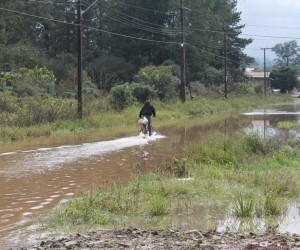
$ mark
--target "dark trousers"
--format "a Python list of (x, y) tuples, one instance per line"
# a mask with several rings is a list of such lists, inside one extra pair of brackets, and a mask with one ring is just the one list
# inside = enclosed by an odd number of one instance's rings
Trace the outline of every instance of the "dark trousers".
[(148, 126), (149, 136), (153, 135), (152, 134), (152, 128), (151, 115), (143, 115), (147, 118), (148, 122)]

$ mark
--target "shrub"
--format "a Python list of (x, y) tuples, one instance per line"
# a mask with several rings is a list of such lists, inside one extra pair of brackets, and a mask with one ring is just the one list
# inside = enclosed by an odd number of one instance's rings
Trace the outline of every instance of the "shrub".
[[(12, 83), (13, 86), (11, 90), (19, 96), (25, 96), (27, 95), (32, 96), (40, 93), (44, 93), (54, 95), (55, 93), (55, 78), (53, 72), (50, 71), (45, 67), (40, 68), (36, 67), (34, 69), (22, 68), (12, 71), (9, 77), (8, 81)], [(4, 81), (7, 79), (4, 77)]]
[(254, 88), (250, 83), (246, 82), (239, 82), (234, 84), (233, 83), (233, 87), (232, 90), (236, 93), (234, 94), (241, 95), (245, 95), (254, 94), (255, 92)]
[(138, 101), (143, 103), (150, 99), (154, 99), (156, 95), (156, 91), (149, 85), (144, 85), (135, 83), (131, 85), (133, 90), (133, 95), (136, 99)]
[(260, 133), (254, 132), (256, 133), (245, 134), (243, 137), (244, 145), (246, 150), (249, 152), (257, 154), (262, 154), (264, 155), (272, 151), (275, 147), (275, 145), (273, 141), (271, 140), (267, 140), (263, 138), (258, 134)]
[(118, 85), (112, 88), (110, 94), (109, 101), (112, 108), (118, 111), (120, 111), (126, 108), (126, 107), (130, 107), (134, 103), (135, 99), (133, 95), (133, 91), (131, 87), (130, 87), (128, 83), (122, 85)]

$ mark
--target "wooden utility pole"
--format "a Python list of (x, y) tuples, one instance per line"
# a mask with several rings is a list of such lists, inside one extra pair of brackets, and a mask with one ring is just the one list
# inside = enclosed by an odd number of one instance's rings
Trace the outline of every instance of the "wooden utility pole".
[(186, 100), (186, 95), (185, 90), (186, 86), (185, 67), (185, 53), (184, 34), (184, 21), (183, 4), (183, 0), (180, 0), (180, 11), (181, 29), (181, 80), (180, 97), (182, 102), (185, 102)]
[(224, 65), (225, 69), (224, 67), (224, 93), (226, 100), (227, 98), (228, 91), (227, 84), (227, 34), (228, 33), (224, 32), (224, 47), (225, 45), (224, 52), (225, 57), (224, 60), (225, 60)]
[(78, 52), (78, 69), (77, 88), (77, 96), (78, 104), (77, 115), (79, 119), (82, 119), (83, 112), (82, 95), (82, 38), (81, 19), (82, 18), (81, 11), (81, 0), (78, 0), (77, 3), (77, 8), (78, 24), (77, 28)]
[(269, 49), (273, 49), (271, 48), (262, 48), (262, 49), (264, 52), (264, 95), (266, 98), (267, 89), (266, 74), (266, 50)]

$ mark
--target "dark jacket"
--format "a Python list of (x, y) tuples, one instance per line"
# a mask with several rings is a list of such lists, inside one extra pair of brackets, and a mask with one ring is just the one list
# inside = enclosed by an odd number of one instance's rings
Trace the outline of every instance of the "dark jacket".
[(151, 101), (147, 101), (141, 110), (139, 114), (140, 119), (143, 116), (147, 116), (145, 115), (151, 116), (152, 114), (154, 118), (156, 116), (156, 112), (155, 109), (150, 102)]

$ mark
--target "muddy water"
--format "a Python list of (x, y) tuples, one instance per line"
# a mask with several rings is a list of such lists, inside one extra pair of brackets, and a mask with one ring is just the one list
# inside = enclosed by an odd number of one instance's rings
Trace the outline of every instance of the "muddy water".
[[(4, 146), (0, 148), (0, 245), (7, 247), (17, 246), (26, 242), (40, 240), (45, 236), (36, 234), (36, 217), (48, 212), (60, 203), (66, 202), (69, 198), (94, 187), (115, 182), (127, 182), (137, 166), (145, 170), (150, 169), (157, 164), (175, 156), (180, 157), (186, 144), (192, 141), (200, 140), (209, 133), (217, 131), (228, 134), (237, 132), (242, 129), (259, 131), (265, 136), (281, 136), (285, 138), (299, 136), (300, 132), (299, 128), (289, 131), (277, 129), (277, 122), (284, 120), (298, 120), (300, 109), (298, 103), (274, 109), (256, 110), (229, 116), (225, 119), (209, 125), (199, 125), (200, 117), (188, 118), (184, 126), (172, 126), (159, 128), (159, 133), (151, 138), (145, 138), (140, 135), (106, 141), (97, 141), (89, 142), (81, 138), (77, 140), (50, 139), (39, 141), (30, 141)], [(211, 224), (215, 224), (219, 221), (221, 229), (227, 222), (211, 214), (210, 216), (197, 220), (197, 224), (204, 229), (211, 228)], [(295, 227), (288, 219), (280, 225), (282, 230), (300, 233), (300, 229)], [(295, 218), (294, 214), (289, 216)]]

